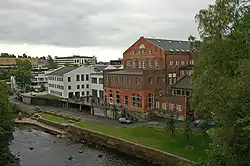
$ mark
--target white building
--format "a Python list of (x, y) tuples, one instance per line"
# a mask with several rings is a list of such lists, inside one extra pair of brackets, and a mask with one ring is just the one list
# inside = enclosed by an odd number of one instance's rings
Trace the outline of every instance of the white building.
[(104, 97), (103, 79), (103, 72), (98, 72), (94, 73), (91, 73), (91, 92), (92, 96), (97, 97), (101, 99), (105, 98)]
[(75, 56), (65, 57), (55, 57), (54, 61), (57, 62), (59, 66), (68, 65), (76, 65), (80, 66), (87, 65), (95, 65), (97, 62), (97, 58), (95, 56), (91, 57), (85, 56), (81, 56), (73, 55)]
[(91, 84), (91, 75), (92, 73), (96, 73), (94, 69), (95, 68), (80, 66), (82, 67), (62, 67), (55, 71), (49, 74), (48, 75), (48, 85), (49, 83), (48, 89), (48, 93), (51, 94), (64, 98), (73, 98), (73, 96), (77, 97), (77, 98), (85, 96), (90, 96), (92, 95)]

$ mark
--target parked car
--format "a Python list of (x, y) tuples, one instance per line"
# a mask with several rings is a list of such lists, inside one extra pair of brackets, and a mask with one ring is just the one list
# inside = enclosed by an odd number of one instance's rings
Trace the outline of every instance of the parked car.
[(31, 92), (32, 97), (33, 96), (37, 96), (37, 93), (35, 92)]
[(133, 122), (131, 120), (124, 118), (119, 118), (119, 123), (124, 124), (131, 124)]
[(195, 127), (206, 127), (204, 128), (209, 127), (213, 127), (217, 124), (213, 121), (207, 122), (207, 125), (205, 125), (205, 120), (199, 119), (197, 120), (196, 120), (193, 122)]

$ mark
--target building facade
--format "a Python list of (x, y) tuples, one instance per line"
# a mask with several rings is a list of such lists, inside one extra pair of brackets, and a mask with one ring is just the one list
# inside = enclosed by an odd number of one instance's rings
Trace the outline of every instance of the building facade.
[(95, 65), (97, 63), (97, 59), (94, 55), (93, 57), (83, 56), (73, 55), (75, 56), (63, 57), (55, 57), (54, 61), (60, 66), (69, 65), (76, 65), (80, 66), (91, 65)]
[[(189, 45), (188, 41), (179, 41), (160, 39), (156, 39), (140, 37), (136, 42), (123, 53), (123, 60), (124, 70), (104, 73), (104, 95), (105, 100), (108, 104), (121, 105), (129, 110), (144, 113), (154, 111), (156, 106), (155, 99), (159, 92), (165, 92), (168, 96), (172, 96), (171, 91), (171, 86), (176, 84), (182, 77), (179, 69), (187, 65), (193, 65), (197, 55), (189, 50)], [(182, 109), (182, 113), (185, 114), (185, 109)], [(183, 106), (182, 108), (187, 108)]]
[(48, 75), (48, 93), (51, 94), (64, 98), (78, 98), (92, 95), (91, 86), (91, 73), (95, 73), (96, 72), (93, 68), (81, 66), (82, 67), (62, 67), (55, 71), (49, 74)]

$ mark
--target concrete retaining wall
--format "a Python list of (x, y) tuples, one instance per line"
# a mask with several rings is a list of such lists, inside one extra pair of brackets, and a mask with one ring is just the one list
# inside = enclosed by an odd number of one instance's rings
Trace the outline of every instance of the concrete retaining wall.
[(134, 143), (118, 138), (110, 136), (97, 132), (82, 128), (72, 125), (68, 125), (68, 130), (74, 135), (80, 138), (85, 140), (86, 142), (96, 144), (110, 148), (115, 149), (126, 154), (135, 156), (156, 164), (171, 166), (188, 166), (195, 165), (195, 163), (186, 159), (177, 156), (158, 150), (144, 146)]

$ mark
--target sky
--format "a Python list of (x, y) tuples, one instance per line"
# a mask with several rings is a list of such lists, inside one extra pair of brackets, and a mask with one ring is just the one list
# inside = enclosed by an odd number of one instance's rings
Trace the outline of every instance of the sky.
[(215, 0), (0, 0), (0, 52), (4, 52), (22, 55), (23, 53), (33, 57), (38, 57), (50, 55), (59, 57), (76, 55), (89, 56), (95, 55), (99, 61), (109, 61), (107, 60), (122, 58), (123, 52), (141, 36), (177, 40), (186, 40), (190, 34), (198, 36), (197, 25), (194, 18), (196, 13), (201, 9), (207, 8), (209, 4), (213, 4)]

